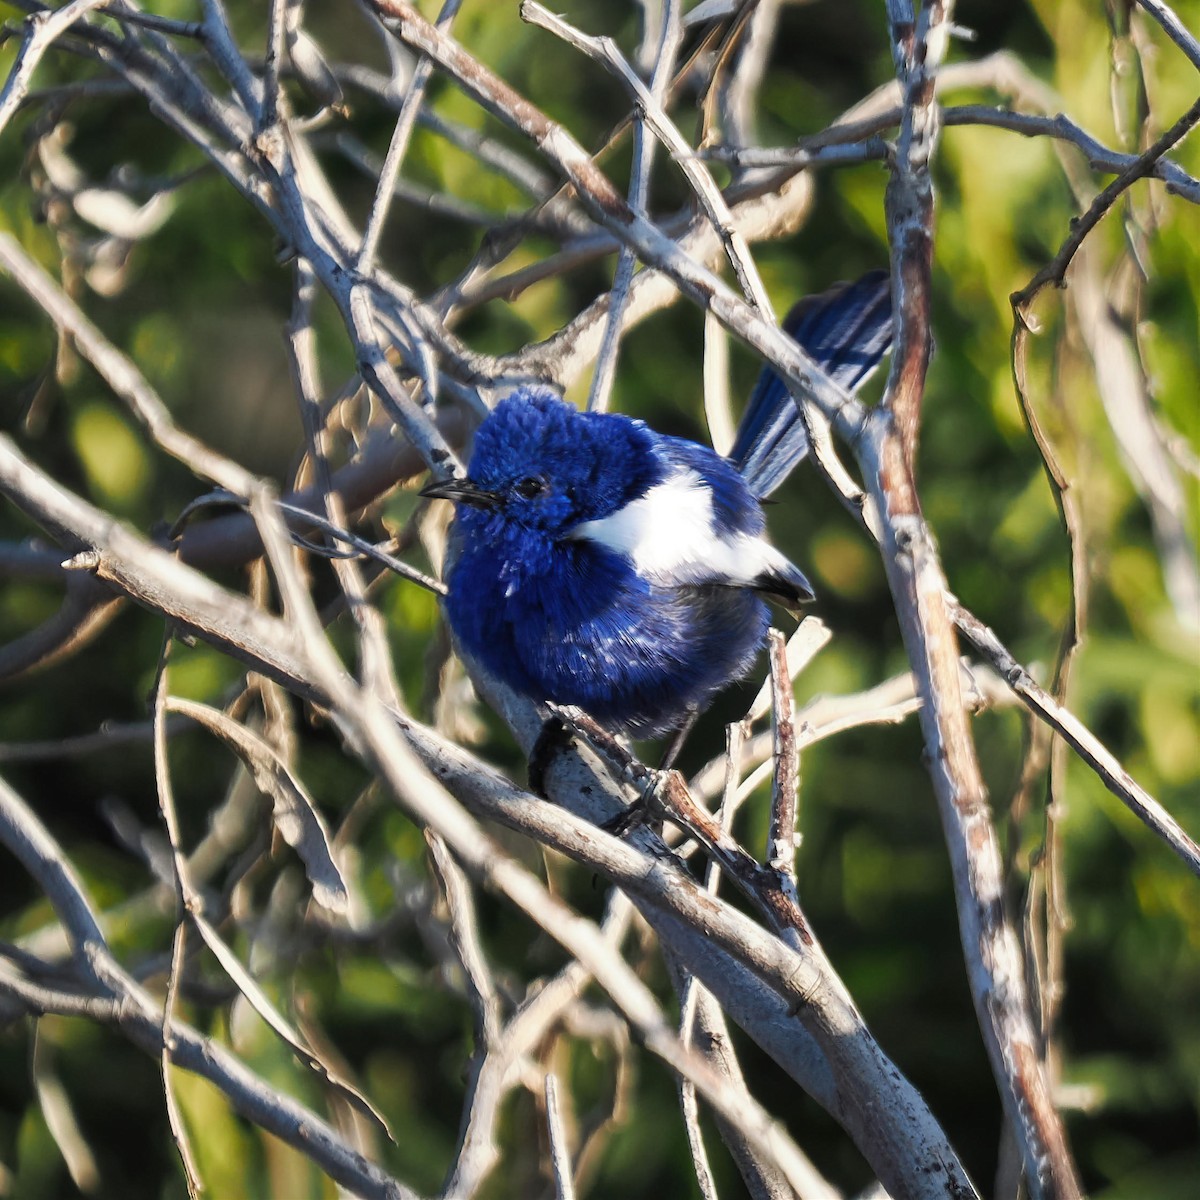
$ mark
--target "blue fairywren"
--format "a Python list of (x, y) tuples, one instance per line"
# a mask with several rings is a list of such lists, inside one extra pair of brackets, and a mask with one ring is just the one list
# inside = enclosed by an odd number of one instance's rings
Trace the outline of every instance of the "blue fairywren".
[[(794, 611), (814, 595), (803, 573), (767, 541), (761, 504), (808, 451), (803, 422), (786, 388), (773, 372), (763, 371), (728, 458), (689, 440), (657, 433), (643, 422), (620, 414), (580, 412), (544, 388), (521, 387), (499, 403), (477, 431), (467, 477), (429, 484), (421, 494), (454, 500), (458, 555), (449, 572), (446, 612), (459, 643), (502, 681), (534, 699), (579, 707), (612, 731), (656, 737), (685, 723), (720, 691), (749, 671), (768, 631), (767, 597)], [(888, 276), (876, 272), (799, 303), (784, 326), (837, 384), (852, 392), (871, 373), (891, 344), (891, 314)]]

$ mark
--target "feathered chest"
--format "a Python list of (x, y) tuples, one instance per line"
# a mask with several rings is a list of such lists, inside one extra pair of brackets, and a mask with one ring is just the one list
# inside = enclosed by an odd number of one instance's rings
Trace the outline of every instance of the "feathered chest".
[(648, 589), (627, 560), (606, 547), (571, 537), (554, 538), (524, 530), (495, 528), (486, 539), (463, 531), (462, 549), (450, 577), (450, 590), (461, 606), (478, 606), (486, 624), (543, 625), (549, 637), (567, 636), (571, 627), (595, 618), (597, 613)]

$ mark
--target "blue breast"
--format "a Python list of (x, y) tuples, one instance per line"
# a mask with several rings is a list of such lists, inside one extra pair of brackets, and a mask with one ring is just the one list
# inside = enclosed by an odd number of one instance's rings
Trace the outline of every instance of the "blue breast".
[(465, 648), (492, 672), (520, 691), (560, 703), (580, 706), (603, 723), (638, 736), (654, 737), (679, 725), (693, 709), (703, 708), (717, 693), (750, 670), (769, 626), (766, 605), (751, 591), (719, 586), (660, 588), (641, 580), (622, 557), (586, 541), (548, 541), (533, 555), (527, 537), (522, 539), (520, 571), (502, 537), (491, 541), (469, 536), (451, 573), (447, 603), (450, 620)]

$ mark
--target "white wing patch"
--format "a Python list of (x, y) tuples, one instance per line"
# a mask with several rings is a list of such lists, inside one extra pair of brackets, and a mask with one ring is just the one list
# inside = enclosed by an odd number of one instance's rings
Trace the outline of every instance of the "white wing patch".
[(668, 586), (714, 582), (750, 585), (762, 575), (790, 565), (784, 557), (761, 537), (743, 533), (725, 533), (714, 528), (711, 492), (697, 473), (685, 469), (648, 491), (644, 496), (601, 519), (581, 523), (571, 531), (570, 537), (591, 540), (629, 558), (637, 572), (652, 583)]

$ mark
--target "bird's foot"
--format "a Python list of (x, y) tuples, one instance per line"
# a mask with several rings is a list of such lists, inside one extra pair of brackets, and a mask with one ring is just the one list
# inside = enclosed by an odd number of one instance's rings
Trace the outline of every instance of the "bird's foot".
[(644, 795), (601, 824), (599, 828), (615, 837), (621, 838), (641, 827), (650, 819), (649, 806)]
[(668, 814), (668, 808), (663, 799), (663, 790), (671, 786), (672, 780), (678, 773), (671, 769), (652, 770), (639, 764), (635, 780), (639, 789), (639, 795), (631, 804), (600, 826), (603, 830), (617, 837), (621, 837), (647, 824), (657, 831), (661, 831), (663, 817)]
[(547, 800), (546, 775), (557, 754), (571, 747), (575, 737), (583, 738), (616, 768), (614, 780), (633, 787), (637, 793), (635, 800), (598, 827), (620, 839), (645, 825), (660, 832), (664, 815), (670, 816), (671, 806), (668, 798), (676, 784), (687, 789), (681, 777), (670, 765), (685, 735), (695, 720), (692, 716), (676, 738), (662, 766), (656, 770), (646, 766), (635, 758), (627, 745), (581, 710), (569, 707), (559, 710), (551, 709), (551, 715), (545, 720), (529, 755), (528, 778), (530, 791)]

